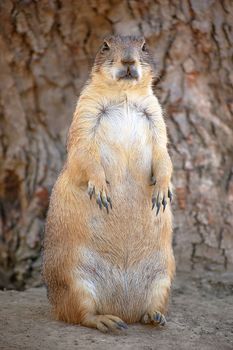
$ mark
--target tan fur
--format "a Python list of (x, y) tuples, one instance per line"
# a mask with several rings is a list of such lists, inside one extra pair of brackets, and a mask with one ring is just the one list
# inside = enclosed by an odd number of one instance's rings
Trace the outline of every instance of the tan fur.
[[(48, 287), (48, 293), (56, 318), (72, 323), (79, 323), (105, 331), (112, 328), (122, 320), (129, 323), (140, 321), (145, 314), (151, 315), (156, 312), (165, 312), (171, 283), (175, 268), (171, 243), (172, 237), (172, 218), (170, 205), (167, 195), (172, 173), (172, 165), (167, 150), (167, 139), (166, 128), (157, 98), (153, 95), (151, 87), (152, 78), (151, 69), (146, 65), (142, 70), (142, 77), (137, 83), (117, 82), (111, 78), (105, 68), (93, 69), (91, 78), (80, 96), (69, 133), (67, 161), (53, 189), (47, 220), (44, 247), (43, 277)], [(93, 198), (90, 202), (87, 192), (87, 184), (95, 186), (96, 196), (100, 192), (104, 198), (111, 197), (113, 208), (108, 215), (104, 207), (101, 211)], [(165, 197), (168, 203), (165, 211), (161, 209), (156, 217), (156, 210), (151, 209), (151, 196)], [(156, 186), (150, 186), (151, 175), (156, 178)], [(119, 60), (113, 66), (120, 65)]]

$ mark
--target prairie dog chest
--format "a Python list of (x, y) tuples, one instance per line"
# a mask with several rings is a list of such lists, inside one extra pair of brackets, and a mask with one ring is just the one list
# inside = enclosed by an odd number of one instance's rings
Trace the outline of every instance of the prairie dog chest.
[(150, 138), (151, 133), (150, 128), (150, 122), (146, 115), (145, 109), (144, 108), (132, 103), (123, 102), (116, 104), (112, 104), (103, 108), (101, 119), (101, 128), (105, 135), (105, 139), (112, 143), (113, 141), (118, 144), (125, 148), (132, 147), (136, 142), (140, 144), (144, 144), (148, 142)]
[(99, 127), (99, 138), (101, 155), (102, 159), (113, 163), (120, 159), (124, 158), (129, 163), (130, 160), (136, 162), (143, 167), (148, 167), (151, 161), (152, 153), (152, 141), (151, 122), (146, 113), (145, 108), (135, 103), (123, 102), (109, 105), (103, 108)]

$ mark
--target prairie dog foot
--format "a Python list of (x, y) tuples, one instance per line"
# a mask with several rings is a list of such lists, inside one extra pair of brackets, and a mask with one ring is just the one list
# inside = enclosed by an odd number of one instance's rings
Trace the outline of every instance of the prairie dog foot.
[(156, 325), (165, 326), (166, 322), (167, 322), (164, 315), (158, 311), (153, 311), (155, 312), (152, 312), (144, 314), (141, 320), (141, 323), (146, 324), (150, 324)]
[(128, 328), (127, 324), (119, 318), (115, 316), (111, 315), (96, 315), (87, 317), (86, 318), (84, 322), (82, 322), (82, 325), (89, 327), (96, 328), (102, 332), (105, 333), (112, 331), (120, 330), (124, 330)]

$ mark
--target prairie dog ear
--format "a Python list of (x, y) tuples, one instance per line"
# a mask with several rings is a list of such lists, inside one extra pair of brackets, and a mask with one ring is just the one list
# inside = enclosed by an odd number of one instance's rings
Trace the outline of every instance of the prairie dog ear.
[(104, 40), (104, 41), (101, 48), (101, 52), (105, 52), (110, 50), (110, 45), (107, 40)]
[(104, 36), (102, 39), (102, 44), (100, 46), (100, 51), (104, 53), (105, 52), (109, 51), (111, 47), (113, 36), (114, 35), (106, 35), (108, 36)]
[(141, 48), (143, 52), (147, 52), (148, 50), (147, 44), (146, 41), (144, 41), (141, 47)]

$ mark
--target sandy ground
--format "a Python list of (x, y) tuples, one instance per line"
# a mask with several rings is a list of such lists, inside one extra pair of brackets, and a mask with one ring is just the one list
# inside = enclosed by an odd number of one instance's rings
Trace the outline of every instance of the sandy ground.
[(32, 350), (36, 349), (45, 350), (93, 349), (97, 350), (112, 349), (121, 350), (136, 349), (150, 350), (154, 349), (167, 350), (197, 349), (201, 350), (214, 349), (218, 350), (233, 349), (233, 282), (232, 275), (206, 275), (202, 278), (183, 274), (177, 276), (174, 284), (167, 326), (163, 328), (156, 328), (149, 326), (137, 325), (130, 325), (126, 332), (117, 334), (103, 334), (98, 331), (79, 326), (73, 326), (60, 322), (53, 321), (50, 314), (50, 309), (46, 297), (46, 292), (44, 288), (37, 288), (29, 289), (23, 292), (9, 291), (0, 291), (0, 349), (9, 350)]

